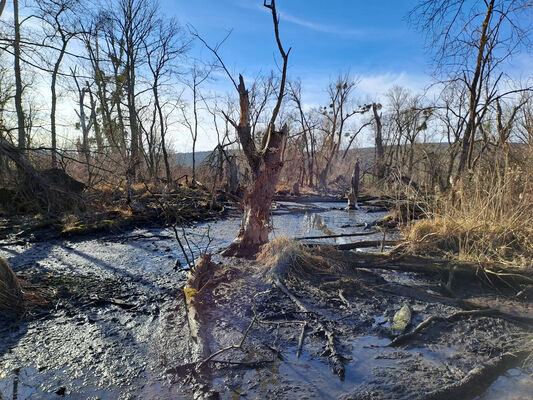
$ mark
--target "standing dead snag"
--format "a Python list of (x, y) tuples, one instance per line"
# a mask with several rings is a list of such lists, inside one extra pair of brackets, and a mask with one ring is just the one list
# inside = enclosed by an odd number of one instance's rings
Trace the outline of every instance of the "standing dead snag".
[(348, 210), (352, 210), (356, 209), (357, 205), (357, 200), (359, 187), (360, 169), (360, 162), (359, 157), (356, 161), (351, 181), (351, 190), (348, 199)]
[(264, 6), (271, 10), (272, 14), (276, 41), (283, 61), (282, 73), (277, 100), (261, 144), (262, 148), (258, 150), (252, 136), (250, 121), (250, 108), (249, 95), (242, 76), (239, 74), (239, 84), (235, 85), (239, 95), (240, 117), (238, 124), (233, 121), (229, 121), (235, 128), (246, 159), (251, 171), (251, 182), (243, 200), (244, 213), (240, 230), (236, 240), (222, 253), (227, 256), (249, 256), (255, 254), (261, 245), (267, 242), (270, 229), (269, 218), (271, 204), (283, 165), (282, 157), (289, 129), (285, 126), (280, 130), (275, 130), (275, 124), (285, 92), (286, 77), (288, 60), (290, 49), (286, 52), (281, 43), (279, 36), (279, 20), (274, 0), (269, 4), (264, 1)]

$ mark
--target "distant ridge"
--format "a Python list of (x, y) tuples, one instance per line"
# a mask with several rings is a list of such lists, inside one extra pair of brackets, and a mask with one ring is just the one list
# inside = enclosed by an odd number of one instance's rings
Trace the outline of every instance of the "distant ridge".
[[(174, 153), (174, 158), (177, 164), (181, 166), (187, 166), (192, 167), (192, 163), (193, 161), (192, 156), (192, 152), (187, 153)], [(196, 166), (199, 166), (201, 162), (205, 159), (210, 155), (212, 151), (195, 151)]]

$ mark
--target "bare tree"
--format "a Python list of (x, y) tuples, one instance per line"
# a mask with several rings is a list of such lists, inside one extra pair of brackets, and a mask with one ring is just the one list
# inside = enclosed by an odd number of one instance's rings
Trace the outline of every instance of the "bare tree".
[(51, 140), (51, 146), (52, 168), (57, 166), (57, 148), (56, 115), (57, 102), (56, 85), (60, 67), (66, 53), (68, 44), (75, 34), (70, 23), (68, 13), (72, 12), (76, 2), (73, 0), (38, 0), (36, 3), (39, 10), (39, 18), (43, 21), (45, 32), (45, 39), (53, 44), (57, 40), (59, 40), (59, 48), (53, 65), (51, 77), (51, 99), (50, 118)]
[(126, 89), (128, 117), (130, 132), (130, 163), (128, 169), (128, 182), (135, 181), (137, 175), (137, 171), (140, 161), (140, 149), (141, 143), (139, 131), (137, 110), (136, 103), (136, 74), (140, 64), (144, 62), (143, 57), (144, 44), (156, 25), (156, 17), (157, 5), (147, 0), (119, 0), (117, 9), (114, 16), (115, 22), (119, 33), (121, 37), (119, 41), (120, 51), (124, 54), (125, 58), (124, 70), (126, 79)]
[(461, 152), (457, 169), (457, 175), (472, 167), (474, 147), (477, 132), (482, 123), (488, 107), (498, 96), (498, 85), (503, 74), (497, 69), (514, 54), (525, 46), (530, 46), (531, 19), (530, 14), (533, 3), (529, 0), (475, 0), (471, 1), (461, 0), (423, 0), (410, 14), (411, 21), (430, 35), (432, 47), (434, 49), (438, 72), (445, 76), (447, 81), (460, 81), (468, 88), (468, 116), (462, 138)]
[(21, 43), (19, 15), (19, 4), (18, 0), (13, 0), (13, 6), (14, 30), (15, 34), (13, 44), (14, 65), (15, 83), (15, 105), (17, 118), (18, 140), (18, 148), (23, 154), (26, 147), (26, 141), (25, 116), (22, 104), (22, 97), (23, 87), (20, 62), (21, 60)]
[(301, 81), (289, 82), (289, 91), (288, 93), (295, 106), (298, 117), (298, 122), (301, 128), (303, 141), (305, 148), (305, 155), (307, 170), (307, 184), (312, 187), (314, 186), (314, 182), (313, 178), (315, 173), (316, 141), (315, 132), (316, 124), (311, 120), (312, 116), (304, 110), (301, 97), (302, 96), (301, 89)]
[(270, 220), (270, 209), (272, 200), (283, 165), (282, 158), (289, 130), (285, 124), (280, 131), (275, 126), (285, 93), (288, 60), (290, 49), (286, 52), (281, 42), (279, 34), (279, 17), (276, 10), (275, 0), (269, 3), (265, 1), (263, 5), (271, 11), (277, 47), (283, 62), (280, 81), (277, 92), (277, 100), (258, 149), (253, 139), (250, 122), (250, 107), (249, 94), (242, 75), (239, 75), (239, 83), (237, 84), (223, 63), (217, 52), (218, 46), (214, 48), (210, 47), (204, 40), (197, 36), (215, 55), (228, 75), (239, 95), (240, 117), (238, 122), (232, 120), (227, 116), (228, 120), (236, 130), (239, 141), (251, 172), (251, 181), (243, 200), (244, 215), (242, 219), (241, 228), (235, 240), (222, 254), (229, 256), (249, 256), (256, 253), (260, 246), (267, 242), (269, 233), (271, 229)]
[(155, 40), (150, 44), (145, 41), (148, 66), (152, 74), (152, 88), (154, 99), (154, 123), (156, 113), (158, 118), (161, 147), (165, 169), (167, 184), (171, 185), (172, 181), (166, 136), (167, 126), (166, 119), (164, 115), (164, 105), (161, 98), (161, 89), (165, 82), (171, 78), (173, 73), (173, 62), (177, 57), (185, 52), (188, 44), (185, 42), (178, 42), (181, 32), (176, 20), (171, 20), (167, 23), (160, 22), (156, 35)]
[(200, 123), (200, 118), (199, 114), (200, 110), (200, 104), (202, 97), (200, 91), (200, 87), (209, 77), (211, 72), (211, 68), (202, 68), (196, 64), (190, 69), (190, 79), (185, 81), (186, 86), (190, 89), (192, 110), (192, 116), (189, 116), (186, 110), (186, 105), (184, 104), (181, 108), (183, 120), (182, 122), (189, 132), (191, 136), (192, 144), (192, 185), (196, 185), (196, 143), (198, 138)]
[(323, 128), (324, 135), (324, 139), (321, 153), (324, 158), (324, 163), (317, 177), (320, 185), (322, 189), (326, 189), (330, 171), (340, 149), (344, 132), (347, 126), (348, 120), (359, 111), (351, 104), (353, 92), (356, 86), (356, 82), (347, 74), (343, 75), (339, 75), (335, 81), (331, 82), (328, 88), (329, 101), (329, 105), (323, 107), (322, 111), (325, 121)]

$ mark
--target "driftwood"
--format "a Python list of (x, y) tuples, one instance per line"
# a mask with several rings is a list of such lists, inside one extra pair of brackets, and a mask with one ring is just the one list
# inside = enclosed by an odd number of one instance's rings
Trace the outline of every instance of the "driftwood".
[(528, 356), (529, 352), (525, 351), (518, 351), (514, 352), (508, 352), (496, 357), (481, 365), (471, 370), (464, 378), (457, 382), (441, 389), (436, 390), (429, 393), (422, 398), (425, 400), (438, 400), (461, 399), (472, 399), (484, 392), (488, 386), (507, 370), (517, 366)]
[(209, 354), (209, 345), (202, 331), (201, 322), (201, 313), (199, 309), (201, 305), (199, 298), (202, 290), (211, 278), (216, 265), (211, 261), (211, 255), (205, 254), (200, 256), (196, 263), (189, 273), (187, 281), (184, 287), (185, 299), (189, 332), (192, 343), (192, 353), (203, 359)]

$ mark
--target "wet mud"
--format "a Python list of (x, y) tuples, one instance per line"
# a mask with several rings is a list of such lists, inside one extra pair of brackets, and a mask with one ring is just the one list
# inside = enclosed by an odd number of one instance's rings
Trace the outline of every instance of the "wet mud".
[[(497, 316), (468, 316), (449, 322), (439, 322), (399, 346), (391, 346), (391, 342), (398, 334), (390, 329), (395, 313), (405, 304), (413, 311), (408, 331), (431, 316), (451, 316), (463, 309), (430, 293), (437, 293), (440, 282), (430, 277), (363, 270), (347, 273), (287, 279), (286, 284), (290, 292), (307, 306), (309, 312), (304, 312), (282, 291), (267, 282), (261, 262), (235, 265), (233, 260), (219, 259), (220, 273), (215, 274), (214, 283), (200, 297), (202, 325), (209, 354), (239, 343), (251, 322), (256, 319), (248, 332), (242, 348), (229, 350), (215, 357), (200, 369), (175, 368), (175, 379), (186, 376), (197, 384), (189, 385), (189, 396), (211, 398), (234, 399), (239, 398), (338, 399), (431, 399), (431, 393), (461, 380), (471, 371), (503, 353), (516, 349), (519, 338), (524, 338), (531, 326)], [(522, 384), (516, 386), (507, 381), (506, 399), (522, 399), (528, 371), (514, 369)], [(320, 324), (332, 333), (343, 364), (342, 374), (338, 371)], [(488, 297), (491, 289), (470, 282), (469, 286), (473, 297), (483, 294)], [(516, 301), (514, 307), (527, 309), (530, 305)], [(505, 381), (499, 381), (489, 390), (498, 391), (497, 386), (505, 386)], [(490, 391), (480, 399), (492, 399)], [(416, 296), (410, 295), (411, 288), (417, 288)], [(484, 388), (491, 385), (490, 379)]]
[[(242, 348), (224, 352), (198, 371), (196, 366), (206, 355), (195, 354), (190, 343), (183, 287), (188, 268), (169, 228), (144, 228), (113, 235), (96, 235), (75, 239), (60, 239), (0, 246), (0, 255), (9, 261), (20, 278), (47, 294), (46, 303), (33, 307), (18, 321), (0, 320), (0, 394), (2, 399), (180, 399), (218, 397), (225, 399), (277, 398), (410, 399), (422, 398), (433, 389), (461, 379), (473, 368), (513, 347), (528, 329), (523, 325), (496, 317), (462, 318), (452, 323), (442, 322), (398, 347), (388, 347), (394, 336), (390, 329), (392, 318), (402, 305), (409, 304), (413, 317), (409, 329), (431, 315), (450, 315), (459, 310), (457, 306), (431, 295), (440, 291), (440, 278), (381, 271), (360, 270), (347, 274), (285, 280), (286, 287), (309, 307), (309, 312), (302, 312), (287, 295), (269, 282), (261, 263), (214, 257), (219, 266), (218, 276), (202, 297), (208, 354), (239, 342), (255, 314), (262, 323), (256, 322), (251, 327)], [(384, 215), (363, 210), (345, 212), (343, 203), (321, 203), (300, 205), (279, 204), (273, 216), (274, 226), (272, 237), (351, 233), (362, 230)], [(209, 245), (212, 252), (229, 244), (240, 224), (236, 217), (209, 224), (197, 224), (186, 229), (193, 257), (197, 257)], [(526, 369), (514, 368), (494, 382), (479, 399), (492, 400), (503, 392), (511, 399), (519, 399), (531, 384)], [(530, 299), (515, 298), (511, 289), (500, 294), (475, 282), (470, 296), (493, 306), (504, 302), (512, 312), (521, 314), (531, 310)], [(334, 372), (324, 333), (318, 327), (318, 322), (332, 332), (345, 370), (343, 378)], [(351, 239), (344, 237), (320, 240), (329, 244), (345, 243)], [(406, 295), (414, 288), (419, 296)]]

